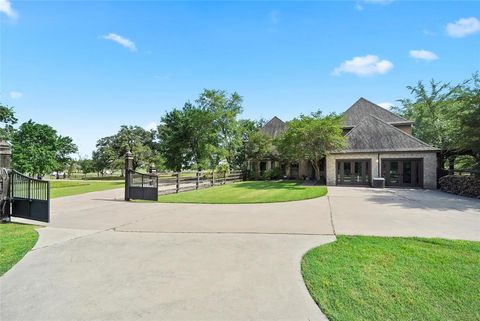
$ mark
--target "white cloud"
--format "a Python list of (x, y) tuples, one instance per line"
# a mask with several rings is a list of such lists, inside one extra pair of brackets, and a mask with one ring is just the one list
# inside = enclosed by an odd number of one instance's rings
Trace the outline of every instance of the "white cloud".
[(10, 98), (14, 99), (18, 99), (23, 97), (23, 93), (18, 91), (12, 91), (8, 94), (10, 94)]
[(343, 73), (352, 73), (358, 76), (368, 76), (378, 74), (384, 74), (390, 71), (394, 67), (393, 63), (385, 59), (381, 60), (378, 56), (374, 55), (367, 55), (365, 56), (354, 57), (352, 60), (347, 60), (338, 67), (333, 70), (333, 75), (339, 75)]
[(462, 18), (453, 23), (448, 23), (446, 29), (447, 34), (451, 37), (460, 38), (476, 33), (480, 31), (480, 21), (474, 17), (468, 18)]
[(439, 57), (433, 52), (421, 49), (422, 50), (410, 50), (409, 55), (411, 56), (410, 57), (421, 60), (431, 61), (439, 59)]
[(113, 41), (133, 51), (136, 51), (137, 49), (134, 42), (117, 34), (113, 33), (109, 33), (108, 35), (103, 36), (104, 39)]
[(15, 19), (17, 16), (17, 12), (14, 10), (13, 9), (9, 0), (0, 0), (0, 12), (4, 14), (10, 18)]
[(157, 128), (157, 124), (154, 122), (150, 122), (152, 123), (149, 123), (146, 125), (144, 127), (145, 130), (156, 130)]
[(359, 10), (363, 10), (364, 8), (363, 6), (364, 4), (369, 5), (369, 4), (376, 5), (387, 5), (393, 2), (393, 0), (357, 0), (356, 3), (356, 8)]
[(377, 105), (388, 110), (395, 105), (389, 102), (383, 102), (381, 103), (380, 103)]
[(271, 23), (275, 25), (279, 23), (280, 21), (280, 11), (278, 10), (274, 10), (269, 12), (269, 19)]

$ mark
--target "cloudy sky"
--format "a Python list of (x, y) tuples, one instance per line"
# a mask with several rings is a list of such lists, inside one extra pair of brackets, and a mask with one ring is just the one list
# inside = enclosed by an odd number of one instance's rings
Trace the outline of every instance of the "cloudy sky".
[(76, 1), (17, 1), (0, 0), (0, 102), (15, 107), (20, 121), (32, 120), (52, 125), (63, 135), (72, 136), (80, 148), (81, 155), (90, 154), (98, 138), (115, 133), (122, 123), (150, 127), (156, 125), (165, 111), (194, 99), (205, 87), (239, 92), (244, 98), (244, 118), (269, 118), (276, 115), (285, 120), (316, 110), (342, 112), (361, 96), (386, 107), (409, 95), (404, 86), (431, 79), (458, 82), (480, 69), (480, 2), (389, 1), (383, 0), (328, 2), (246, 2)]

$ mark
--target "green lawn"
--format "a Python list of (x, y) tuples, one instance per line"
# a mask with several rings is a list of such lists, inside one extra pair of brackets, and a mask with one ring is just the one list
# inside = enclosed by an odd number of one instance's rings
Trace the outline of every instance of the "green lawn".
[(480, 242), (455, 241), (438, 239), (365, 237), (356, 237), (339, 236), (337, 241), (311, 250), (302, 259), (302, 271), (306, 285), (314, 299), (330, 320), (343, 320), (347, 321), (362, 320), (432, 320), (480, 320)]
[(273, 182), (271, 181), (250, 181), (231, 184), (208, 188), (195, 191), (184, 192), (176, 194), (164, 195), (159, 197), (159, 202), (184, 203), (230, 204), (257, 203), (281, 202), (308, 199), (324, 196), (327, 192), (326, 186), (303, 186), (302, 182), (288, 181)]
[(51, 196), (52, 198), (68, 196), (86, 193), (90, 192), (107, 190), (112, 189), (121, 188), (125, 185), (123, 181), (70, 181), (54, 180), (50, 182), (51, 190)]
[(6, 272), (26, 254), (35, 244), (38, 238), (38, 234), (35, 230), (36, 226), (30, 225), (11, 223), (0, 223), (0, 276)]

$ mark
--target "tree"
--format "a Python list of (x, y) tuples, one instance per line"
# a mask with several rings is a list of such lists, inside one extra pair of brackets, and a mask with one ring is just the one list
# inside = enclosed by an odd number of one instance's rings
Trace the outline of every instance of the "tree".
[(17, 119), (14, 112), (13, 107), (9, 107), (0, 103), (0, 122), (2, 125), (0, 128), (0, 140), (9, 141), (11, 140), (14, 129), (13, 125), (17, 124)]
[(320, 179), (320, 160), (326, 156), (330, 150), (339, 150), (345, 147), (346, 141), (342, 133), (342, 117), (335, 114), (330, 114), (326, 116), (322, 116), (321, 112), (317, 112), (310, 115), (301, 115), (288, 123), (288, 127), (286, 131), (278, 140), (277, 144), (280, 154), (290, 161), (300, 161), (305, 159), (309, 161), (315, 170), (316, 180)]
[(18, 130), (13, 133), (12, 138), (12, 159), (13, 167), (19, 171), (40, 177), (54, 170), (66, 165), (70, 159), (67, 153), (70, 151), (75, 152), (77, 148), (70, 137), (62, 137), (49, 125), (39, 124), (30, 120), (20, 125)]
[(103, 173), (104, 169), (108, 168), (113, 169), (119, 161), (123, 161), (123, 158), (127, 151), (130, 151), (133, 155), (133, 169), (150, 164), (155, 160), (156, 155), (158, 152), (158, 144), (155, 140), (156, 132), (153, 130), (146, 130), (139, 126), (127, 126), (123, 125), (120, 129), (118, 133), (112, 136), (108, 136), (100, 139), (97, 141), (96, 150), (92, 155), (97, 172)]
[(90, 159), (81, 159), (77, 162), (79, 162), (80, 168), (85, 178), (89, 172), (90, 173), (94, 171), (94, 164), (92, 160)]
[(414, 121), (413, 134), (418, 138), (436, 147), (441, 149), (439, 167), (443, 170), (445, 160), (449, 159), (449, 167), (453, 171), (455, 158), (459, 155), (471, 154), (476, 149), (478, 154), (480, 116), (479, 115), (479, 86), (478, 73), (470, 79), (456, 85), (431, 80), (427, 87), (421, 80), (414, 86), (406, 86), (413, 98), (400, 99), (401, 106), (393, 110), (403, 117)]
[(462, 140), (460, 141), (460, 145), (463, 149), (471, 151), (477, 162), (476, 166), (480, 168), (480, 76), (477, 71), (472, 77), (461, 93), (459, 99), (463, 105), (462, 112), (460, 115), (460, 121), (462, 132)]

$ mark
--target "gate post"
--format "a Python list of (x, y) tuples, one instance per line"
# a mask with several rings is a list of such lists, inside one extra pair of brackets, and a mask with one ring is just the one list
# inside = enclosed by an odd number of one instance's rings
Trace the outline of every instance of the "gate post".
[(176, 193), (179, 193), (180, 183), (179, 176), (180, 178), (180, 173), (178, 172), (176, 172)]
[(10, 178), (11, 154), (12, 154), (10, 146), (6, 141), (0, 141), (0, 197), (0, 221), (9, 221), (11, 212), (10, 209), (9, 193), (10, 185)]
[(201, 171), (197, 171), (196, 176), (196, 188), (198, 191), (199, 187), (200, 173), (200, 172)]
[(129, 151), (127, 151), (125, 155), (125, 201), (129, 201), (130, 199), (130, 189), (131, 179), (130, 181), (131, 174), (130, 172), (133, 168), (133, 154)]

